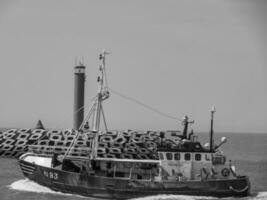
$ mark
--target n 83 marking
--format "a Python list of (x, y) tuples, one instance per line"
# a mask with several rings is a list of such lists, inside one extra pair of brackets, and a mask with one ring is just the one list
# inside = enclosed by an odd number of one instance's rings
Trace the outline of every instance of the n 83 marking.
[(54, 172), (52, 172), (44, 171), (44, 176), (51, 179), (57, 180), (58, 178), (58, 173)]

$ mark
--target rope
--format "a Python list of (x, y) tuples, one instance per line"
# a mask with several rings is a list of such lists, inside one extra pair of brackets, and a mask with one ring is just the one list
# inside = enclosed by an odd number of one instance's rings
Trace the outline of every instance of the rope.
[(133, 98), (125, 95), (110, 88), (108, 88), (110, 91), (119, 96), (123, 98), (133, 102), (150, 110), (158, 114), (167, 118), (175, 120), (182, 121), (182, 120), (178, 118), (165, 113), (154, 108), (144, 103), (140, 102), (140, 101)]

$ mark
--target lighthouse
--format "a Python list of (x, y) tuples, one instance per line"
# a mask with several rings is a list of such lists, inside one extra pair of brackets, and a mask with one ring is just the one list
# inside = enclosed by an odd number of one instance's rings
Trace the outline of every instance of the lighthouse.
[(85, 76), (85, 71), (86, 67), (81, 63), (80, 62), (78, 66), (77, 64), (74, 68), (74, 108), (73, 127), (74, 129), (78, 130), (83, 121), (84, 117), (84, 94)]

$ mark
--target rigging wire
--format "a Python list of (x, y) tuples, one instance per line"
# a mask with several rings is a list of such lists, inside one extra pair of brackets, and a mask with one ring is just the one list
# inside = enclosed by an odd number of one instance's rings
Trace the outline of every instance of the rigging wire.
[[(74, 113), (72, 114), (67, 118), (56, 126), (55, 130), (60, 129), (60, 126), (70, 119), (71, 118), (77, 113), (84, 108), (86, 109), (90, 104), (93, 100), (94, 101), (97, 96), (93, 97), (90, 101), (91, 102), (87, 104), (74, 111)], [(32, 144), (30, 145), (35, 145), (38, 141), (42, 139), (46, 136), (47, 136), (47, 134), (48, 132), (45, 134), (37, 140)]]
[(74, 111), (70, 116), (69, 114), (69, 117), (65, 119), (65, 120), (58, 124), (58, 126), (56, 126), (56, 129), (59, 129), (61, 125), (68, 121), (76, 114), (83, 109), (87, 109), (90, 105), (90, 103), (94, 101), (97, 96), (94, 96), (87, 104)]
[(109, 90), (115, 94), (123, 98), (133, 102), (150, 110), (154, 112), (167, 118), (175, 120), (182, 121), (182, 120), (174, 116), (167, 114), (144, 103), (140, 102), (140, 101), (133, 98), (125, 95), (112, 89), (108, 87)]

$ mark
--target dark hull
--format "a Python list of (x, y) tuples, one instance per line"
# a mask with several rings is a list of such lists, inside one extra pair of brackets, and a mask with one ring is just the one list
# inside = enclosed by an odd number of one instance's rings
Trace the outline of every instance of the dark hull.
[(167, 181), (163, 182), (134, 180), (114, 178), (91, 176), (87, 174), (75, 173), (39, 166), (20, 160), (20, 166), (24, 175), (28, 178), (42, 185), (50, 188), (53, 190), (65, 193), (71, 193), (86, 196), (97, 198), (112, 199), (125, 199), (148, 196), (163, 194), (176, 194), (200, 196), (228, 197), (231, 196), (245, 196), (249, 195), (250, 185), (249, 181), (247, 177), (240, 177), (236, 179), (220, 180), (190, 181), (173, 181), (171, 182)]

